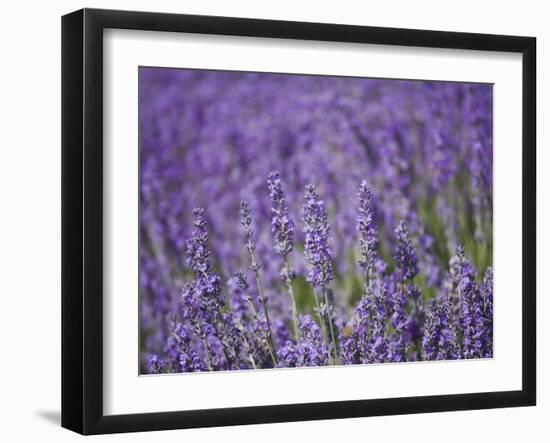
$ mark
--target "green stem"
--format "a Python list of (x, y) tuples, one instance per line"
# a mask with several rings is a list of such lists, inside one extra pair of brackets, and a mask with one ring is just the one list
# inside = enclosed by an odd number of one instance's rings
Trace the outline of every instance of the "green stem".
[(298, 322), (297, 305), (295, 296), (292, 285), (292, 281), (290, 275), (290, 267), (287, 256), (284, 257), (285, 269), (285, 281), (290, 297), (291, 301), (293, 324), (295, 339), (298, 340), (300, 336), (299, 328), (298, 326)]
[[(260, 329), (264, 332), (264, 338), (268, 351), (275, 366), (277, 365), (277, 360), (274, 353), (270, 343), (269, 336), (268, 338), (267, 334), (263, 328)], [(246, 296), (247, 299), (251, 308), (256, 319), (259, 323), (261, 328), (261, 326), (261, 324), (259, 315), (250, 296)]]
[(272, 340), (272, 331), (271, 324), (268, 313), (266, 299), (264, 294), (263, 287), (260, 276), (259, 275), (259, 270), (256, 274), (256, 279), (259, 293), (260, 301), (262, 305), (264, 313), (266, 320), (268, 330), (268, 334), (271, 340)]
[(246, 334), (242, 325), (239, 319), (237, 317), (236, 320), (236, 324), (240, 332), (241, 332), (243, 341), (248, 350), (248, 358), (254, 369), (258, 369), (257, 368), (252, 352), (252, 349), (246, 337)]
[(260, 266), (253, 251), (250, 251), (251, 261), (251, 267), (255, 275), (256, 282), (259, 294), (260, 301), (262, 305), (264, 312), (265, 317), (268, 331), (268, 340), (270, 344), (274, 347), (273, 335), (267, 307), (266, 298), (264, 294), (263, 286), (259, 270)]
[(328, 342), (326, 329), (325, 320), (321, 314), (321, 309), (319, 301), (316, 293), (314, 289), (314, 293), (313, 293), (317, 310), (319, 319), (319, 321), (321, 328), (322, 337), (323, 341), (327, 347), (327, 349), (330, 347)]
[[(330, 315), (330, 312), (327, 310), (327, 320), (329, 324), (330, 332), (333, 345), (333, 352), (334, 364), (338, 364), (337, 347), (334, 331), (332, 319)], [(325, 304), (327, 305), (327, 309), (328, 309), (328, 298), (326, 288), (323, 288), (323, 293)]]

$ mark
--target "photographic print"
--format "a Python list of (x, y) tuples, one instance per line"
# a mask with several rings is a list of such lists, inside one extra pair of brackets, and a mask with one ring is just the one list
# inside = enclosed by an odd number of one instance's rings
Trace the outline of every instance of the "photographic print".
[(310, 367), (493, 358), (493, 88), (492, 84), (203, 70), (154, 67), (139, 67), (139, 282), (140, 374), (155, 374)]

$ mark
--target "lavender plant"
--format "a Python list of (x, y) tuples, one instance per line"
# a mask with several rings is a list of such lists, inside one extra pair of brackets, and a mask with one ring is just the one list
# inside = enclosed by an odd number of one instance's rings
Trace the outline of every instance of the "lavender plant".
[(491, 85), (268, 74), (140, 68), (140, 321), (141, 373), (189, 372), (480, 358), (493, 357), (492, 183), (492, 89)]
[(289, 255), (293, 249), (294, 225), (288, 214), (288, 208), (286, 202), (286, 198), (283, 192), (278, 172), (270, 172), (268, 179), (269, 194), (271, 200), (273, 216), (271, 223), (271, 228), (274, 238), (274, 246), (275, 250), (283, 259), (284, 264), (280, 274), (287, 288), (290, 298), (292, 309), (293, 328), (295, 337), (299, 337), (298, 317), (297, 306), (292, 283), (295, 276), (295, 272), (290, 265)]
[[(330, 337), (334, 365), (338, 362), (336, 335), (335, 335), (332, 315), (333, 307), (328, 298), (328, 287), (333, 278), (332, 259), (329, 243), (331, 239), (331, 231), (325, 207), (324, 201), (319, 199), (315, 186), (310, 184), (306, 186), (305, 201), (303, 212), (305, 243), (305, 257), (309, 267), (309, 271), (307, 275), (307, 280), (314, 288), (314, 297), (317, 311), (322, 327), (323, 335), (327, 340), (326, 324), (330, 333)], [(320, 298), (315, 291), (320, 291)]]

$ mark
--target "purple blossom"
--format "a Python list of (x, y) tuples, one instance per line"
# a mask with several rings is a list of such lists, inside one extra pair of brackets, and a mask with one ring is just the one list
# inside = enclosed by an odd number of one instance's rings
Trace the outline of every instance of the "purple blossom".
[(488, 267), (485, 273), (482, 286), (483, 308), (483, 314), (485, 319), (484, 342), (483, 358), (493, 358), (493, 319), (494, 315), (493, 306), (493, 271), (492, 267)]
[(297, 339), (299, 335), (297, 306), (292, 282), (296, 276), (296, 272), (291, 268), (288, 256), (293, 248), (293, 244), (294, 226), (292, 221), (289, 217), (285, 194), (283, 192), (280, 178), (278, 172), (271, 172), (268, 177), (268, 182), (269, 194), (271, 202), (271, 210), (273, 214), (271, 222), (271, 230), (274, 237), (274, 248), (276, 252), (282, 256), (284, 263), (280, 273), (281, 278), (285, 283), (290, 297), (294, 334)]
[(459, 350), (456, 345), (457, 339), (456, 335), (457, 331), (452, 316), (452, 306), (448, 297), (442, 294), (436, 298), (429, 299), (426, 316), (424, 324), (424, 332), (422, 340), (422, 358), (425, 360), (450, 360), (459, 358)]
[(163, 371), (168, 371), (168, 367), (172, 372), (193, 372), (207, 370), (207, 366), (203, 366), (201, 358), (198, 352), (193, 349), (191, 342), (192, 334), (184, 324), (176, 320), (173, 315), (169, 315), (167, 319), (169, 334), (164, 348), (164, 352), (167, 358), (165, 362)]
[(239, 212), (241, 219), (240, 219), (244, 232), (244, 236), (246, 243), (246, 248), (250, 254), (253, 254), (256, 249), (256, 243), (254, 237), (254, 232), (252, 228), (252, 224), (251, 211), (249, 205), (246, 201), (240, 201), (240, 212)]
[(371, 325), (371, 332), (370, 336), (371, 344), (370, 359), (372, 362), (381, 363), (387, 361), (388, 345), (388, 337), (386, 324), (388, 311), (387, 306), (388, 302), (387, 297), (387, 289), (383, 282), (379, 281), (376, 281), (372, 288), (373, 296), (373, 313)]
[(379, 280), (375, 280), (368, 287), (366, 293), (359, 302), (354, 311), (354, 318), (352, 323), (350, 336), (344, 342), (343, 349), (344, 357), (343, 359), (346, 364), (352, 364), (381, 363), (387, 361), (388, 357), (387, 306), (388, 302), (387, 297), (387, 289), (384, 283)]
[(332, 259), (330, 248), (331, 231), (329, 226), (324, 202), (319, 199), (316, 189), (314, 185), (306, 185), (305, 204), (303, 210), (303, 214), (305, 241), (305, 257), (310, 267), (307, 278), (307, 281), (316, 287), (325, 288), (332, 280)]
[(199, 278), (211, 271), (210, 254), (207, 248), (207, 244), (209, 238), (204, 217), (204, 208), (194, 208), (193, 213), (195, 218), (194, 223), (194, 230), (191, 237), (187, 241), (187, 264), (195, 273)]
[(486, 330), (485, 319), (483, 311), (483, 301), (480, 287), (475, 280), (476, 272), (472, 265), (465, 260), (462, 264), (461, 281), (460, 279), (459, 289), (461, 304), (461, 319), (463, 335), (463, 358), (478, 358), (483, 356), (484, 342), (484, 331)]
[(359, 265), (363, 270), (368, 279), (373, 273), (377, 256), (378, 238), (378, 234), (372, 206), (372, 193), (367, 183), (364, 179), (360, 185), (358, 194), (359, 196), (359, 203), (357, 221), (357, 229), (360, 235), (359, 243), (360, 247), (361, 257), (359, 261)]
[(400, 271), (402, 280), (412, 280), (419, 273), (418, 260), (415, 249), (410, 241), (407, 226), (405, 222), (401, 221), (398, 227), (395, 231), (395, 233), (397, 240), (397, 245), (393, 258), (397, 267)]
[(389, 346), (389, 360), (393, 362), (399, 362), (406, 361), (411, 346), (408, 333), (408, 322), (406, 310), (407, 302), (407, 298), (403, 289), (397, 289), (392, 295), (391, 299), (392, 309), (391, 324), (394, 330)]
[(324, 366), (328, 364), (328, 360), (329, 354), (328, 349), (322, 338), (320, 328), (309, 315), (305, 315), (300, 318), (300, 338), (296, 344), (289, 341), (278, 351), (279, 363), (280, 367), (320, 366)]
[(152, 355), (149, 359), (147, 364), (148, 366), (148, 372), (151, 374), (158, 374), (162, 372), (164, 364), (162, 359), (161, 359), (156, 355)]
[(285, 258), (292, 251), (293, 247), (294, 225), (288, 214), (288, 209), (285, 195), (282, 189), (281, 181), (278, 172), (270, 172), (268, 179), (269, 194), (272, 206), (271, 210), (273, 214), (271, 224), (271, 228), (274, 239), (274, 247), (276, 252)]

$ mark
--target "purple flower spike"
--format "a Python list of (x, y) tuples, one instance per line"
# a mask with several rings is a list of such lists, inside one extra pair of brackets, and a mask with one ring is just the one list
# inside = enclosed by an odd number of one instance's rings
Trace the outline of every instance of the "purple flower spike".
[(252, 225), (251, 211), (248, 202), (244, 201), (240, 201), (240, 209), (239, 213), (241, 218), (241, 224), (243, 228), (244, 232), (244, 236), (246, 241), (246, 247), (249, 253), (253, 254), (256, 248), (256, 245), (254, 237), (254, 232), (251, 225)]
[(173, 357), (177, 365), (179, 372), (194, 372), (201, 371), (208, 368), (203, 367), (201, 359), (199, 355), (191, 346), (191, 337), (188, 331), (180, 322), (171, 326), (171, 341), (167, 342), (169, 347), (171, 344), (171, 349), (165, 349), (166, 352)]
[(424, 332), (422, 340), (422, 359), (427, 360), (447, 360), (460, 358), (460, 354), (456, 345), (457, 338), (455, 325), (452, 319), (452, 305), (448, 295), (441, 294), (437, 297), (429, 300), (424, 325)]
[(493, 270), (490, 266), (486, 271), (484, 277), (482, 289), (483, 299), (485, 323), (484, 352), (484, 358), (493, 358), (493, 317), (494, 313), (493, 308)]
[(212, 269), (212, 264), (210, 260), (210, 252), (207, 247), (208, 239), (208, 233), (203, 208), (197, 208), (192, 211), (195, 217), (193, 230), (191, 236), (187, 241), (188, 266), (195, 272), (195, 280), (185, 285), (182, 294), (182, 317), (193, 325), (194, 329), (201, 340), (204, 353), (208, 362), (208, 368), (212, 370), (219, 360), (218, 348), (223, 352), (225, 359), (225, 367), (234, 364), (235, 354), (228, 340), (225, 332), (219, 326), (223, 321), (221, 310), (225, 304), (225, 299), (222, 289), (220, 277)]
[(280, 278), (284, 281), (291, 300), (293, 328), (295, 337), (298, 338), (299, 334), (297, 306), (292, 285), (292, 281), (296, 277), (296, 272), (291, 268), (288, 256), (293, 249), (294, 225), (288, 214), (288, 208), (286, 202), (286, 198), (282, 190), (282, 187), (278, 172), (271, 172), (268, 177), (268, 185), (272, 208), (271, 209), (273, 214), (271, 222), (271, 228), (274, 238), (274, 248), (276, 252), (282, 256), (284, 263), (280, 273)]
[(390, 357), (390, 361), (397, 362), (406, 361), (407, 356), (410, 346), (407, 328), (407, 316), (406, 312), (407, 300), (406, 294), (400, 289), (392, 295), (392, 305), (393, 313), (391, 319), (391, 323), (395, 332), (390, 343), (390, 347), (389, 351)]
[(147, 364), (148, 370), (150, 374), (158, 374), (162, 372), (164, 364), (163, 360), (159, 358), (156, 354), (153, 354), (149, 359)]
[(248, 292), (249, 288), (248, 280), (246, 276), (243, 271), (240, 271), (236, 273), (234, 277), (235, 277), (236, 283), (239, 289), (244, 292)]
[(302, 366), (323, 366), (328, 364), (328, 350), (322, 339), (320, 329), (313, 319), (310, 316), (306, 315), (300, 318), (300, 326), (301, 338), (298, 347), (300, 360)]
[(415, 249), (410, 241), (407, 226), (405, 222), (401, 221), (395, 232), (397, 239), (397, 245), (395, 253), (393, 257), (397, 267), (400, 271), (402, 280), (411, 280), (419, 273), (418, 264), (418, 260)]
[(304, 229), (305, 237), (305, 256), (310, 268), (307, 278), (307, 281), (316, 287), (324, 288), (329, 284), (333, 277), (332, 272), (332, 258), (329, 245), (331, 237), (331, 233), (324, 202), (319, 199), (314, 185), (306, 185), (305, 205), (303, 211), (303, 218), (305, 225)]
[(351, 332), (350, 336), (344, 343), (344, 361), (349, 364), (352, 363), (379, 363), (387, 361), (388, 355), (387, 330), (386, 326), (387, 320), (387, 289), (384, 283), (379, 280), (374, 280), (371, 285), (367, 288), (367, 292), (362, 298), (354, 310), (354, 322), (351, 328)]
[(267, 180), (272, 207), (271, 209), (273, 214), (271, 224), (271, 229), (274, 237), (275, 251), (285, 258), (293, 249), (294, 225), (288, 214), (288, 209), (285, 195), (282, 189), (280, 177), (278, 172), (271, 172), (268, 177), (268, 182)]
[(476, 272), (472, 264), (467, 261), (463, 261), (461, 277), (459, 289), (461, 304), (461, 317), (463, 336), (463, 358), (479, 358), (483, 356), (484, 340), (484, 333), (486, 326), (486, 322), (483, 310), (484, 308), (481, 290), (478, 284), (475, 280)]
[(289, 341), (282, 347), (278, 350), (279, 367), (323, 366), (328, 365), (329, 359), (329, 354), (328, 349), (322, 338), (319, 326), (315, 322), (309, 315), (300, 316), (300, 338), (296, 345)]
[(193, 213), (195, 218), (194, 223), (194, 230), (192, 231), (192, 235), (187, 241), (187, 256), (188, 254), (187, 264), (195, 273), (199, 277), (210, 272), (211, 270), (210, 253), (207, 249), (207, 245), (209, 237), (206, 227), (206, 222), (204, 218), (204, 208), (194, 208)]
[(359, 196), (359, 204), (357, 220), (357, 229), (360, 235), (360, 245), (361, 259), (358, 264), (363, 270), (368, 279), (372, 274), (374, 269), (378, 244), (378, 234), (376, 225), (374, 219), (374, 215), (372, 207), (372, 193), (367, 183), (364, 179), (360, 185), (358, 194)]
[(423, 355), (423, 360), (435, 360), (437, 355), (437, 345), (440, 336), (439, 319), (436, 301), (435, 299), (430, 299), (428, 303), (427, 312), (424, 325), (424, 333), (422, 341)]
[(387, 299), (387, 288), (381, 281), (375, 281), (373, 288), (373, 314), (371, 326), (371, 352), (370, 357), (371, 361), (378, 363), (385, 362), (387, 358), (387, 335), (386, 331)]

